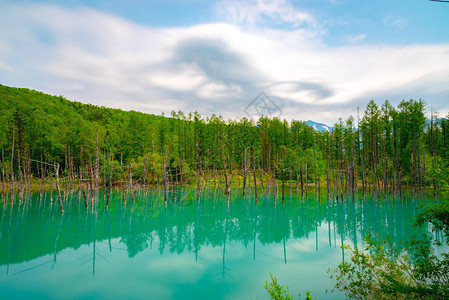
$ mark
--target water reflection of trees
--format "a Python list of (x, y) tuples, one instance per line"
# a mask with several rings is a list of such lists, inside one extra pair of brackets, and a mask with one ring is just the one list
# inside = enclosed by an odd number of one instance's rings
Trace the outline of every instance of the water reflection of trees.
[[(185, 198), (180, 202), (169, 202), (166, 207), (160, 197), (149, 195), (137, 195), (136, 204), (123, 207), (119, 195), (111, 197), (110, 210), (105, 210), (101, 199), (96, 209), (86, 211), (77, 194), (65, 200), (66, 213), (61, 216), (56, 205), (49, 203), (49, 199), (43, 199), (35, 195), (33, 199), (29, 199), (21, 205), (3, 208), (1, 215), (0, 240), (0, 265), (22, 262), (47, 254), (53, 254), (56, 262), (57, 253), (66, 248), (78, 249), (82, 245), (108, 240), (109, 250), (112, 251), (111, 240), (117, 238), (125, 245), (130, 258), (156, 244), (161, 255), (166, 252), (181, 254), (186, 251), (198, 254), (203, 246), (223, 247), (223, 256), (226, 251), (226, 243), (237, 241), (245, 247), (256, 247), (256, 241), (263, 245), (278, 243), (285, 245), (287, 241), (308, 238), (313, 234), (318, 251), (318, 227), (327, 224), (329, 244), (340, 246), (342, 240), (349, 240), (356, 244), (366, 230), (370, 228), (381, 235), (390, 236), (395, 240), (407, 238), (409, 222), (413, 218), (417, 204), (416, 200), (403, 203), (393, 200), (380, 202), (367, 199), (343, 204), (336, 202), (318, 202), (313, 199), (302, 201), (293, 197), (285, 201), (285, 205), (274, 206), (272, 200), (267, 197), (256, 206), (250, 197), (246, 199), (231, 199), (227, 207), (225, 199), (204, 196), (200, 202)], [(95, 260), (95, 248), (92, 255)]]

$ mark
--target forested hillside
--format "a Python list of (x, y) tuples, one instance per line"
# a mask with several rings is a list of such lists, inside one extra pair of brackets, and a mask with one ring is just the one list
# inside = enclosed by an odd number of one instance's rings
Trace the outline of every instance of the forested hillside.
[(244, 188), (250, 180), (263, 188), (275, 178), (294, 186), (303, 193), (308, 185), (335, 188), (342, 194), (356, 190), (357, 184), (366, 193), (384, 194), (399, 191), (407, 186), (417, 193), (428, 187), (435, 191), (448, 186), (449, 138), (449, 123), (447, 119), (435, 119), (433, 115), (427, 123), (425, 104), (422, 100), (403, 100), (396, 109), (387, 100), (380, 106), (371, 100), (360, 115), (359, 121), (352, 116), (345, 120), (341, 119), (334, 125), (332, 132), (316, 131), (304, 122), (295, 120), (290, 122), (276, 118), (261, 118), (255, 123), (251, 120), (226, 120), (219, 116), (203, 117), (196, 113), (172, 112), (171, 116), (158, 116), (132, 111), (125, 111), (70, 101), (61, 96), (51, 96), (37, 91), (0, 85), (0, 140), (2, 151), (2, 180), (4, 185), (16, 179), (30, 182), (46, 177), (50, 165), (60, 165), (62, 175), (72, 185), (84, 178), (95, 178), (95, 182), (127, 182), (147, 185), (161, 182), (182, 184), (189, 183), (199, 186), (207, 182), (223, 182), (226, 192), (234, 181)]

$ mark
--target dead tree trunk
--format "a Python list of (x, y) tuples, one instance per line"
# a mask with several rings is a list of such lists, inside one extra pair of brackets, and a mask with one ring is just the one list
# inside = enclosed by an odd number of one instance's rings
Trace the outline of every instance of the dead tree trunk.
[(307, 156), (305, 159), (305, 196), (308, 200), (308, 165)]
[(215, 163), (212, 164), (213, 179), (214, 183), (214, 188), (216, 192), (217, 187), (217, 183), (216, 168)]
[(223, 135), (222, 148), (222, 153), (223, 167), (225, 179), (225, 195), (229, 195), (230, 191), (229, 189), (230, 189), (229, 181), (226, 169), (225, 152), (224, 136)]
[(92, 209), (94, 207), (94, 203), (96, 198), (95, 193), (95, 189), (94, 184), (95, 186), (94, 179), (94, 172), (93, 170), (91, 157), (89, 157), (89, 171), (88, 169), (89, 175), (89, 184), (91, 201), (91, 205)]
[(245, 147), (244, 151), (243, 168), (243, 187), (242, 196), (245, 197), (246, 181), (247, 173), (246, 175), (247, 169), (247, 148)]
[(296, 188), (297, 198), (299, 195), (299, 180), (298, 163), (298, 156), (297, 149), (295, 149), (295, 164), (296, 180)]
[(293, 155), (292, 151), (290, 155), (289, 172), (289, 183), (291, 184), (289, 184), (290, 198), (292, 195), (292, 185), (291, 187), (292, 179), (292, 163), (293, 159)]
[(326, 167), (326, 173), (327, 189), (327, 199), (329, 202), (330, 198), (330, 190), (329, 173), (329, 154), (327, 154)]
[[(80, 159), (79, 176), (79, 180), (80, 188), (82, 189), (85, 205), (87, 211), (89, 207), (88, 204), (87, 194), (86, 194), (88, 191), (88, 182), (86, 177), (85, 182), (85, 189), (83, 189), (83, 182), (84, 178), (83, 173), (83, 168), (84, 163), (83, 158), (83, 147), (81, 147), (80, 150)], [(87, 174), (87, 168), (86, 170), (86, 176)]]
[(109, 186), (107, 198), (106, 204), (106, 208), (107, 210), (109, 206), (109, 202), (112, 188), (112, 167), (110, 165), (110, 156), (108, 152), (108, 161), (109, 177)]
[(257, 197), (257, 192), (256, 175), (256, 169), (255, 165), (256, 167), (255, 160), (255, 150), (253, 146), (253, 176), (254, 184), (255, 198), (255, 202), (256, 206), (258, 202)]
[(70, 188), (72, 192), (74, 188), (73, 181), (73, 158), (71, 156), (70, 145), (68, 148), (68, 161), (69, 159), (68, 166), (68, 175), (70, 184)]
[(120, 186), (122, 195), (123, 205), (126, 206), (126, 200), (124, 186), (124, 178), (123, 161), (123, 156), (121, 153), (121, 175)]
[(167, 205), (167, 174), (166, 170), (167, 164), (166, 165), (167, 158), (165, 154), (164, 158), (163, 169), (164, 188), (164, 204)]
[[(417, 190), (416, 192), (418, 197), (422, 198), (422, 190), (423, 178), (421, 177), (422, 175), (422, 162), (420, 158), (420, 151), (419, 147), (420, 147), (418, 144), (417, 149), (417, 171)], [(419, 141), (418, 142), (419, 144)]]
[(301, 146), (300, 163), (300, 177), (301, 193), (301, 198), (303, 201), (304, 197), (304, 182), (303, 165), (302, 152), (302, 148)]
[(14, 154), (15, 138), (15, 134), (14, 125), (13, 123), (13, 127), (12, 148), (11, 153), (10, 172), (11, 178), (10, 197), (10, 206), (14, 205), (13, 204), (14, 195), (15, 191), (14, 172), (13, 164), (14, 158)]
[(195, 181), (197, 189), (197, 199), (199, 202), (200, 198), (200, 182), (199, 165), (199, 159), (198, 146), (198, 142), (196, 142), (195, 145)]
[(19, 204), (22, 203), (23, 197), (23, 174), (21, 166), (21, 159), (19, 149), (17, 154), (18, 166), (18, 192)]
[(152, 184), (152, 193), (154, 196), (155, 188), (155, 181), (154, 164), (154, 144), (152, 140), (151, 145), (151, 166)]
[[(145, 150), (145, 146), (143, 142), (142, 143), (142, 152), (143, 168), (143, 174), (144, 172), (143, 179), (143, 185), (146, 192), (147, 178), (146, 163)], [(181, 175), (182, 177), (182, 174)]]
[(132, 163), (130, 164), (129, 173), (129, 180), (131, 195), (133, 203), (135, 203), (135, 199), (133, 189), (133, 182), (132, 177), (133, 179), (132, 170)]
[(364, 156), (362, 152), (360, 153), (361, 163), (361, 168), (362, 186), (362, 194), (363, 198), (365, 198), (366, 186), (366, 181), (364, 165)]
[[(106, 159), (108, 159), (107, 153), (108, 154), (106, 149), (104, 149), (103, 152), (103, 178), (101, 180), (103, 184), (103, 199), (105, 199), (106, 195), (106, 180), (107, 168)], [(109, 166), (109, 162), (108, 160), (108, 164)]]
[(42, 196), (45, 192), (46, 187), (45, 176), (45, 172), (43, 159), (42, 152), (41, 154), (41, 175), (40, 173), (41, 177), (41, 186), (42, 184), (41, 192)]
[(6, 201), (5, 198), (5, 167), (4, 154), (4, 150), (2, 147), (2, 200), (4, 205)]
[(343, 159), (342, 150), (342, 146), (341, 139), (340, 137), (339, 146), (339, 168), (340, 186), (340, 192), (342, 204), (344, 202), (343, 191), (343, 182), (342, 165), (342, 157)]
[(313, 148), (314, 160), (314, 168), (315, 182), (315, 186), (316, 196), (320, 202), (319, 196), (318, 185), (317, 171), (316, 154), (316, 148), (315, 133), (314, 136)]
[(96, 130), (96, 149), (95, 168), (94, 189), (94, 199), (96, 200), (98, 196), (99, 184), (99, 167), (100, 169), (99, 162), (99, 146), (98, 127)]
[(355, 167), (354, 148), (354, 138), (351, 137), (351, 169), (352, 175), (351, 173), (352, 185), (352, 195), (353, 201), (355, 201), (356, 185), (355, 186), (356, 181), (355, 174)]
[(55, 165), (57, 164), (54, 165), (55, 171), (55, 185), (56, 183), (57, 194), (60, 204), (61, 213), (64, 214), (64, 211), (63, 206), (61, 193), (59, 183), (59, 170), (60, 166), (59, 164)]
[(85, 170), (85, 176), (86, 174), (85, 183), (85, 193), (86, 203), (86, 210), (89, 207), (87, 202), (90, 196), (89, 189), (89, 167), (86, 163)]
[(282, 179), (282, 205), (284, 205), (285, 187), (284, 172), (285, 174), (285, 146), (282, 146)]
[(268, 188), (270, 194), (271, 191), (271, 180), (272, 176), (271, 175), (271, 145), (269, 146), (268, 157)]
[(257, 163), (257, 164), (259, 171), (260, 183), (262, 191), (262, 193), (265, 189), (264, 186), (262, 173), (262, 169), (260, 165), (260, 161), (258, 158)]

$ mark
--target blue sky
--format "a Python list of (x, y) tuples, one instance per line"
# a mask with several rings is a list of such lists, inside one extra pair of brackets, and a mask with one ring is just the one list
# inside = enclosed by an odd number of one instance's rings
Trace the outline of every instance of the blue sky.
[(159, 0), (43, 1), (0, 1), (0, 84), (31, 88), (82, 102), (159, 114), (164, 111), (168, 115), (171, 110), (198, 111), (204, 115), (221, 114), (227, 118), (240, 118), (246, 116), (243, 110), (262, 90), (282, 109), (282, 117), (289, 119), (312, 120), (333, 124), (338, 118), (356, 114), (358, 105), (363, 110), (369, 100), (373, 99), (380, 104), (388, 98), (395, 106), (403, 99), (422, 98), (443, 116), (449, 112), (449, 4), (413, 0), (387, 1), (316, 0), (312, 1), (265, 0), (243, 1), (230, 0), (220, 1), (193, 0), (189, 1)]

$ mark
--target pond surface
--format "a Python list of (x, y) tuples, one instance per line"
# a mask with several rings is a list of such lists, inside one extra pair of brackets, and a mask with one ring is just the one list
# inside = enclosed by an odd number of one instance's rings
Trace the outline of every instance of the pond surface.
[(344, 244), (362, 246), (362, 237), (369, 228), (383, 236), (389, 236), (395, 241), (406, 240), (411, 232), (410, 225), (419, 205), (429, 203), (421, 200), (409, 200), (403, 203), (397, 200), (359, 200), (355, 202), (317, 201), (313, 198), (303, 200), (287, 193), (284, 205), (274, 205), (273, 196), (259, 196), (257, 206), (253, 196), (231, 196), (228, 206), (221, 191), (203, 193), (199, 202), (193, 191), (178, 194), (176, 203), (171, 194), (165, 207), (163, 195), (135, 192), (135, 204), (129, 197), (125, 208), (119, 194), (112, 195), (109, 210), (104, 209), (105, 199), (101, 194), (95, 209), (86, 211), (83, 198), (76, 192), (64, 199), (65, 214), (61, 215), (59, 205), (38, 194), (29, 197), (24, 203), (13, 206), (3, 205), (1, 210), (0, 239), (0, 293), (2, 299), (261, 299), (270, 299), (263, 286), (271, 271), (282, 284), (288, 284), (293, 295), (310, 290), (317, 299), (344, 299), (344, 294), (325, 294), (334, 286), (327, 271), (349, 255), (340, 248)]

